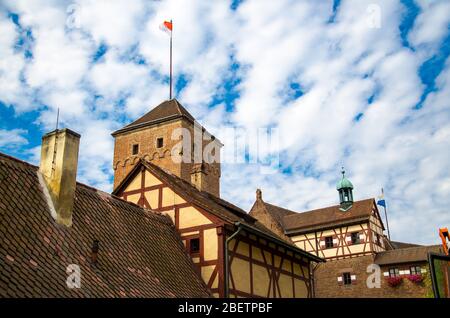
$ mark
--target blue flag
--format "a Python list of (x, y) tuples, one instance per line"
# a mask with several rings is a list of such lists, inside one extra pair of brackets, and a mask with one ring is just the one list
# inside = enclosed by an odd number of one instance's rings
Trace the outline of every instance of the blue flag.
[(384, 199), (381, 199), (377, 201), (377, 204), (381, 206), (386, 207), (386, 204)]
[(382, 207), (386, 208), (386, 204), (384, 196), (384, 192), (382, 188), (382, 193), (378, 198), (377, 205), (384, 206)]

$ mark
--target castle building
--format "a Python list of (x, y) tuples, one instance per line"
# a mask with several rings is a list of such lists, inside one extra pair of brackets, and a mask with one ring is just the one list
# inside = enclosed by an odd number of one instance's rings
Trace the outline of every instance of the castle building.
[[(431, 295), (431, 283), (428, 273), (427, 252), (440, 252), (440, 246), (422, 246), (390, 241), (384, 234), (384, 226), (374, 198), (357, 201), (353, 199), (353, 184), (344, 176), (346, 172), (342, 171), (342, 177), (338, 182), (336, 187), (339, 197), (339, 205), (331, 206), (301, 213), (295, 212), (263, 201), (261, 191), (257, 190), (257, 198), (249, 214), (259, 220), (275, 233), (306, 251), (325, 259), (325, 263), (318, 264), (314, 271), (316, 297), (423, 297)], [(380, 282), (378, 287), (371, 283), (376, 266), (373, 265), (378, 265)]]
[[(0, 297), (279, 297), (301, 298), (322, 297), (422, 297), (430, 294), (427, 260), (428, 251), (440, 252), (439, 246), (422, 246), (391, 241), (384, 235), (384, 226), (374, 198), (354, 202), (352, 184), (343, 173), (337, 185), (339, 204), (311, 211), (299, 213), (265, 202), (261, 190), (256, 190), (256, 201), (249, 213), (220, 198), (220, 149), (223, 145), (196, 122), (193, 116), (176, 100), (172, 99), (162, 103), (137, 120), (113, 133), (115, 144), (113, 163), (114, 173), (114, 191), (110, 194), (76, 182), (80, 135), (68, 129), (56, 130), (43, 136), (39, 167), (0, 153), (0, 293)], [(372, 271), (378, 268), (380, 279), (379, 287), (369, 286)]]
[[(170, 217), (181, 237), (182, 242), (204, 281), (215, 297), (313, 297), (314, 293), (312, 270), (313, 266), (322, 259), (299, 248), (291, 242), (285, 241), (243, 210), (220, 198), (220, 160), (213, 163), (207, 162), (180, 162), (174, 158), (180, 151), (172, 137), (175, 130), (181, 127), (193, 132), (194, 119), (176, 99), (164, 102), (136, 121), (113, 133), (115, 140), (114, 167), (115, 175), (113, 195)], [(215, 149), (223, 145), (215, 138), (207, 138), (201, 143), (204, 148), (209, 146), (208, 142), (216, 143)], [(182, 136), (192, 142), (185, 144), (181, 152), (199, 147), (190, 137)]]
[[(37, 167), (0, 153), (0, 234), (3, 239), (0, 248), (0, 296), (5, 297), (281, 297), (305, 298), (314, 296), (313, 267), (324, 260), (279, 237), (243, 210), (220, 198), (220, 141), (209, 135), (175, 99), (161, 104), (133, 123), (113, 133), (115, 140), (114, 165), (114, 190), (112, 195), (76, 182), (80, 135), (68, 129), (56, 130), (43, 136), (40, 167)], [(213, 156), (215, 160), (196, 158), (195, 149), (209, 147), (210, 151), (201, 153)], [(194, 153), (181, 160), (176, 159), (192, 149)], [(198, 128), (203, 136), (190, 138), (190, 133), (196, 134)]]

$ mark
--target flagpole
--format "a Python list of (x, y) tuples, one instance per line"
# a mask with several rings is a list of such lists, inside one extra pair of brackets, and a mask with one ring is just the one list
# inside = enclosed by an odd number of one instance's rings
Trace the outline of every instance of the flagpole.
[(384, 200), (384, 204), (383, 206), (385, 214), (386, 224), (388, 233), (388, 237), (390, 241), (390, 232), (389, 228), (387, 212), (386, 205), (386, 201), (384, 197), (384, 190), (382, 187), (381, 191), (382, 189), (382, 195)]
[(170, 88), (169, 99), (172, 99), (172, 43), (173, 25), (172, 20), (170, 20), (170, 21), (172, 28), (171, 32), (170, 33), (170, 80)]

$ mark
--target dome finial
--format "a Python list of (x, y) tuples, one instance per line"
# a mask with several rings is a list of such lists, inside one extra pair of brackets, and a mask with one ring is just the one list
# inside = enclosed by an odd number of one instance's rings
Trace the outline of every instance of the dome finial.
[(343, 165), (341, 168), (342, 177), (344, 180), (345, 176), (345, 170)]

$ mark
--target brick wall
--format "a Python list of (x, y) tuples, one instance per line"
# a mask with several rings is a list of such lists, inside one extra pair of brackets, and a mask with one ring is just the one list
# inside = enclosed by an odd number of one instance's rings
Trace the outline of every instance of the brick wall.
[(254, 204), (249, 213), (253, 217), (255, 218), (265, 226), (280, 237), (289, 242), (291, 242), (290, 238), (284, 234), (284, 230), (282, 228), (269, 212), (268, 214), (266, 209), (262, 200), (257, 199)]
[[(424, 282), (420, 284), (412, 283), (405, 275), (400, 285), (396, 287), (389, 286), (383, 272), (388, 271), (389, 267), (381, 266), (381, 288), (368, 288), (366, 282), (370, 273), (366, 273), (368, 264), (373, 264), (374, 256), (368, 255), (340, 260), (330, 261), (323, 264), (319, 264), (315, 271), (315, 296), (321, 298), (344, 298), (367, 297), (390, 298), (428, 297), (432, 295), (431, 288), (431, 282), (429, 276), (428, 267), (426, 262), (417, 264), (427, 269)], [(342, 277), (343, 272), (348, 272), (356, 278), (351, 285), (344, 285), (343, 282), (338, 282), (337, 277)], [(409, 268), (409, 264), (404, 268)]]
[[(113, 165), (114, 173), (114, 187), (115, 189), (128, 174), (139, 160), (139, 158), (143, 158), (162, 168), (167, 170), (191, 183), (191, 174), (193, 163), (177, 163), (172, 160), (171, 151), (181, 140), (172, 140), (171, 136), (173, 131), (178, 128), (185, 128), (190, 129), (193, 143), (193, 127), (191, 123), (183, 119), (176, 120), (138, 129), (115, 136), (115, 141)], [(220, 196), (220, 152), (219, 155), (219, 163), (207, 165), (207, 173), (204, 178), (205, 190), (217, 196)], [(139, 151), (137, 155), (132, 155), (132, 149), (134, 144), (139, 144)], [(163, 138), (164, 144), (162, 148), (157, 148), (157, 138)], [(203, 141), (203, 146), (207, 145), (208, 141)]]

